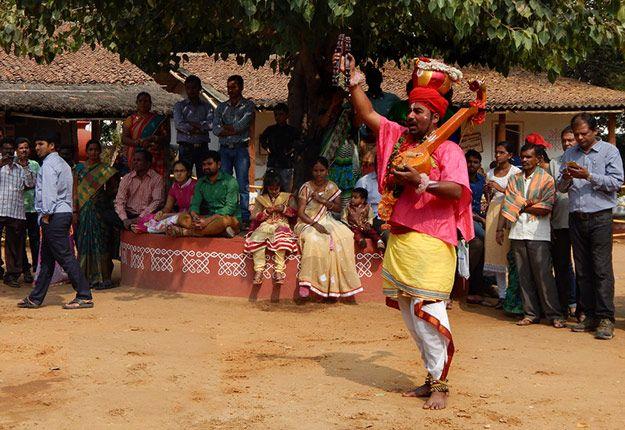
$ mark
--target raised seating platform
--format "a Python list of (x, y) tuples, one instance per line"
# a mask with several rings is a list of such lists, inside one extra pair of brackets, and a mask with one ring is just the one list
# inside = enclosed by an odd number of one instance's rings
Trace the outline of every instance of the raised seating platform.
[[(151, 289), (234, 297), (248, 297), (252, 299), (294, 299), (298, 297), (296, 283), (299, 260), (299, 255), (290, 255), (287, 264), (287, 280), (281, 288), (274, 288), (271, 276), (273, 272), (273, 255), (268, 253), (268, 262), (263, 284), (259, 287), (252, 287), (253, 272), (252, 257), (243, 252), (244, 239), (240, 236), (232, 239), (220, 238), (171, 238), (163, 235), (147, 234), (139, 235), (125, 231), (122, 235), (120, 248), (122, 268), (121, 280), (122, 284)], [(365, 291), (356, 296), (356, 301), (376, 301), (383, 302), (381, 271), (383, 255), (365, 250), (356, 254), (356, 266)]]

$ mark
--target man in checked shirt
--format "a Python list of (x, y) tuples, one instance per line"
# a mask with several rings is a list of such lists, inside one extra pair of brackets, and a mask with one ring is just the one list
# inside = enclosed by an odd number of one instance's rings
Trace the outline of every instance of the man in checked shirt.
[(34, 187), (35, 181), (34, 173), (29, 168), (28, 160), (15, 160), (15, 143), (10, 137), (2, 140), (0, 167), (0, 229), (4, 228), (6, 233), (5, 248), (5, 255), (7, 268), (4, 278), (4, 284), (17, 289), (20, 285), (18, 280), (23, 270), (24, 237), (26, 224), (26, 218), (24, 206), (24, 190)]

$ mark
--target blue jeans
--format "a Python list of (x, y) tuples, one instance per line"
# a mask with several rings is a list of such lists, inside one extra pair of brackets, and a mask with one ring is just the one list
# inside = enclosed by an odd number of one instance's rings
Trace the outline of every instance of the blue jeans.
[(200, 144), (192, 144), (181, 142), (179, 142), (179, 159), (188, 163), (191, 167), (195, 166), (197, 179), (205, 175), (202, 168), (202, 162), (204, 157), (208, 151), (208, 143)]
[(238, 146), (234, 148), (220, 147), (221, 166), (221, 170), (226, 173), (232, 175), (234, 170), (239, 187), (241, 214), (243, 223), (248, 223), (250, 218), (249, 203), (249, 174), (250, 162), (248, 146)]
[(482, 224), (476, 221), (474, 221), (474, 225), (475, 237), (479, 238), (480, 240), (484, 240), (485, 234), (485, 230)]

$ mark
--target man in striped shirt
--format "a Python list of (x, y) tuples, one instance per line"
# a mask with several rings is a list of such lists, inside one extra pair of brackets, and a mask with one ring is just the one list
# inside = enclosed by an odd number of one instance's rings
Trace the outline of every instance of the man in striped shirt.
[(123, 224), (124, 228), (129, 230), (136, 220), (156, 211), (162, 206), (164, 198), (163, 197), (164, 190), (162, 177), (150, 168), (152, 160), (152, 154), (146, 151), (137, 151), (134, 155), (132, 162), (133, 170), (122, 178), (118, 190), (115, 200), (115, 210), (120, 219)]
[(24, 239), (26, 220), (24, 205), (24, 190), (33, 187), (35, 181), (33, 172), (29, 169), (28, 162), (17, 163), (14, 157), (15, 151), (15, 142), (9, 138), (5, 138), (2, 143), (0, 166), (0, 226), (6, 230), (5, 253), (7, 268), (4, 278), (4, 283), (10, 287), (19, 288), (18, 279), (22, 272)]

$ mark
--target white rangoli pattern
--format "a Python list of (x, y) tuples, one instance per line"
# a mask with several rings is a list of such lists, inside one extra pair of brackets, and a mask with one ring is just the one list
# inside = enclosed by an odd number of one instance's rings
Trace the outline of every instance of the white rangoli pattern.
[[(246, 253), (208, 252), (189, 250), (177, 250), (139, 246), (122, 242), (120, 248), (121, 260), (122, 264), (129, 265), (133, 269), (145, 270), (145, 259), (146, 255), (150, 257), (149, 271), (174, 273), (174, 257), (181, 257), (183, 273), (200, 274), (210, 274), (212, 270), (217, 270), (218, 276), (241, 277), (246, 277), (253, 272), (252, 265), (252, 256)], [(372, 278), (374, 271), (372, 267), (374, 260), (381, 260), (383, 256), (377, 253), (356, 253), (356, 267), (358, 275), (361, 277)], [(275, 264), (273, 255), (267, 255), (267, 264), (263, 275), (267, 279), (271, 278)], [(301, 262), (299, 254), (290, 254), (287, 258), (287, 264), (294, 259), (297, 263), (297, 271), (299, 272)]]

